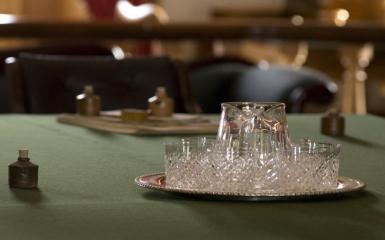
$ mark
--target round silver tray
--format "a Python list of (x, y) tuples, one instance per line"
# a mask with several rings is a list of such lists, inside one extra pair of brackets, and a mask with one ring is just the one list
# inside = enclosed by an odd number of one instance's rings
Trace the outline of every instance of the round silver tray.
[(288, 200), (307, 199), (325, 197), (336, 196), (363, 190), (365, 188), (366, 184), (362, 181), (347, 177), (342, 176), (338, 177), (338, 183), (336, 187), (328, 190), (316, 191), (310, 191), (298, 192), (294, 191), (278, 193), (276, 192), (264, 192), (244, 195), (239, 193), (229, 192), (213, 192), (207, 191), (175, 188), (167, 187), (166, 184), (166, 177), (164, 173), (157, 173), (153, 174), (149, 174), (140, 176), (135, 179), (135, 182), (141, 187), (162, 191), (164, 192), (181, 193), (199, 197), (220, 199), (229, 200), (259, 201)]

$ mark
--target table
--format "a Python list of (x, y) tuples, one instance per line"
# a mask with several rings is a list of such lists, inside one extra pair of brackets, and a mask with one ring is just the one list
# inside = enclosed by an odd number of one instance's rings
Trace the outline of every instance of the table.
[[(164, 141), (174, 139), (176, 136), (162, 136), (156, 137), (109, 134), (57, 123), (52, 116), (0, 115), (1, 146), (0, 195), (0, 239), (40, 239), (165, 239), (365, 239), (385, 239), (385, 211), (385, 120), (374, 116), (348, 116), (347, 121), (347, 136), (340, 139), (319, 135), (319, 115), (289, 115), (289, 125), (292, 138), (311, 137), (317, 141), (336, 142), (342, 143), (341, 163), (341, 174), (363, 180), (368, 184), (367, 191), (335, 200), (319, 200), (292, 202), (233, 202), (198, 200), (138, 188), (133, 181), (137, 175), (163, 171), (162, 154)], [(29, 147), (32, 161), (39, 164), (39, 191), (9, 189), (7, 185), (7, 165), (16, 159), (16, 150), (21, 147)]]

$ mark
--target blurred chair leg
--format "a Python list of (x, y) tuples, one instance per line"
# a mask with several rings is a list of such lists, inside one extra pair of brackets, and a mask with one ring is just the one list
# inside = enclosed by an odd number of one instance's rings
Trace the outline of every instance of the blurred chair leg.
[(340, 59), (345, 71), (343, 75), (343, 84), (342, 91), (341, 108), (342, 112), (348, 113), (352, 113), (365, 114), (367, 110), (366, 101), (366, 88), (365, 83), (367, 76), (365, 69), (369, 64), (373, 56), (374, 48), (371, 43), (367, 43), (363, 45), (359, 44), (346, 44), (340, 48)]
[(178, 77), (180, 80), (180, 90), (182, 94), (182, 98), (184, 99), (184, 106), (187, 112), (190, 113), (202, 113), (202, 110), (199, 105), (197, 101), (192, 94), (192, 91), (191, 80), (189, 76), (189, 71), (185, 63), (179, 60), (174, 60), (174, 63), (176, 67)]

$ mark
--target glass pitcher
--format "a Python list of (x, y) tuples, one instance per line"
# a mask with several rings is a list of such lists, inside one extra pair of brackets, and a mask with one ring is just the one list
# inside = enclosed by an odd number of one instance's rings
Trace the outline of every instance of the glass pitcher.
[(222, 109), (221, 118), (217, 138), (218, 142), (224, 147), (231, 150), (232, 154), (246, 157), (246, 155), (257, 155), (261, 157), (272, 154), (278, 150), (283, 150), (290, 147), (288, 132), (288, 128), (285, 111), (285, 103), (265, 102), (228, 102), (221, 105)]

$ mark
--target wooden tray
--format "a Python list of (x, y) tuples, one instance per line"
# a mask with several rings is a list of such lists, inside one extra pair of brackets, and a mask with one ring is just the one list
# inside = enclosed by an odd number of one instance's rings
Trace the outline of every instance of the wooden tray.
[(151, 118), (147, 121), (141, 122), (124, 122), (118, 117), (113, 114), (104, 112), (101, 116), (95, 117), (88, 117), (75, 114), (59, 114), (56, 119), (60, 123), (69, 124), (92, 129), (115, 133), (127, 134), (148, 135), (180, 134), (215, 134), (218, 129), (218, 123), (209, 119), (204, 118), (197, 115), (181, 114), (176, 114), (171, 118)]

